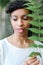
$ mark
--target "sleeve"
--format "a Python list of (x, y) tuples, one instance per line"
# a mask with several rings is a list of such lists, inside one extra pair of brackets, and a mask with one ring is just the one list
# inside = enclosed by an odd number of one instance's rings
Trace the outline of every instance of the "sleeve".
[(40, 51), (42, 58), (41, 56), (41, 61), (42, 65), (43, 65), (43, 48), (41, 48)]
[(3, 65), (3, 50), (1, 42), (0, 43), (0, 65)]

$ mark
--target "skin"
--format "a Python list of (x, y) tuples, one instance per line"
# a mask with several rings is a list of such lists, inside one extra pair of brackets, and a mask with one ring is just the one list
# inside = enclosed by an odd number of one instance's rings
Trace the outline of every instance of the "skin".
[[(19, 9), (14, 11), (11, 13), (10, 19), (11, 23), (11, 24), (13, 28), (14, 32), (12, 35), (7, 38), (7, 39), (12, 45), (17, 47), (20, 48), (28, 48), (29, 44), (30, 44), (34, 41), (28, 40), (28, 32), (27, 28), (31, 27), (29, 26), (31, 25), (27, 23), (30, 22), (30, 17), (25, 16), (29, 13), (30, 13), (28, 10), (24, 9)], [(41, 65), (39, 61), (38, 61), (36, 57), (31, 57), (30, 59), (28, 58), (24, 63), (24, 65)]]
[(24, 62), (24, 64), (22, 65), (41, 65), (39, 61), (40, 60), (36, 60), (38, 59), (34, 56), (29, 58)]

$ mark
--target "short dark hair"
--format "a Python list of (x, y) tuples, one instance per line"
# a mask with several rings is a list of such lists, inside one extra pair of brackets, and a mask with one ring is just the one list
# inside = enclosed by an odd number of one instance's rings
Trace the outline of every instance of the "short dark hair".
[[(14, 11), (18, 9), (25, 8), (28, 6), (23, 4), (25, 4), (29, 1), (23, 0), (16, 0), (11, 2), (10, 3), (7, 8), (6, 10), (6, 14), (7, 12), (8, 14), (13, 12)], [(31, 11), (30, 10), (30, 12), (31, 12)]]

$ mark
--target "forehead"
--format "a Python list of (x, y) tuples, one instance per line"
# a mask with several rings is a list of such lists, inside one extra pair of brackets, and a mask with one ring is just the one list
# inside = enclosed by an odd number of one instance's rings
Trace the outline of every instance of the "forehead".
[(10, 14), (13, 15), (21, 16), (29, 13), (31, 11), (24, 9), (18, 9), (14, 11)]

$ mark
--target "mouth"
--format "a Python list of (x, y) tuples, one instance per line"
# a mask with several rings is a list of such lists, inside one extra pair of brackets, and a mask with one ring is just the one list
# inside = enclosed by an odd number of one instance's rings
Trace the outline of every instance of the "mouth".
[(16, 30), (20, 33), (23, 33), (24, 31), (24, 29), (20, 28), (19, 28)]

